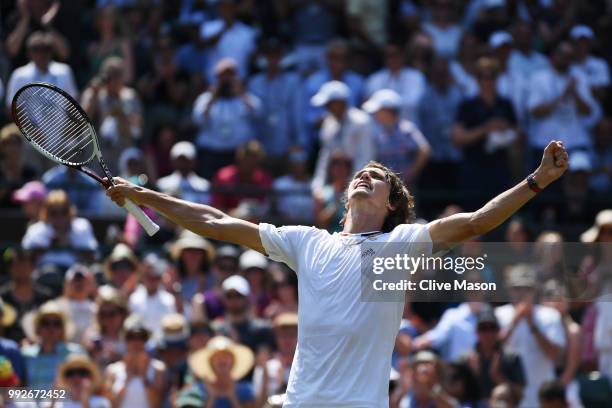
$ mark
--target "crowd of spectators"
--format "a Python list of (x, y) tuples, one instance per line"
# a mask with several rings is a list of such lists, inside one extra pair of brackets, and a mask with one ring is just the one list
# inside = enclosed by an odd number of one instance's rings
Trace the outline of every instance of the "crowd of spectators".
[[(248, 221), (314, 225), (332, 232), (341, 231), (344, 190), (353, 172), (374, 159), (397, 171), (417, 199), (417, 215), (425, 220), (476, 207), (533, 171), (550, 139), (562, 140), (570, 155), (568, 173), (499, 233), (481, 240), (504, 240), (518, 252), (531, 240), (547, 245), (578, 240), (602, 245), (612, 240), (612, 140), (612, 103), (609, 64), (612, 60), (612, 4), (603, 0), (180, 0), (11, 0), (0, 3), (0, 101), (0, 217), (21, 217), (21, 242), (0, 242), (5, 249), (0, 277), (0, 384), (36, 388), (65, 387), (73, 404), (57, 402), (55, 407), (249, 407), (280, 406), (297, 341), (297, 278), (293, 272), (256, 252), (205, 240), (150, 212), (162, 231), (148, 238), (136, 221), (107, 199), (99, 185), (81, 173), (52, 163), (31, 149), (10, 119), (10, 106), (14, 92), (27, 83), (41, 81), (59, 86), (78, 100), (95, 125), (110, 171), (135, 183), (191, 201), (208, 204)], [(430, 303), (408, 302), (393, 357), (390, 398), (391, 407), (589, 407), (612, 402), (612, 309), (605, 298), (612, 260), (610, 247), (581, 261), (580, 275), (588, 283), (589, 301), (567, 302), (571, 288), (555, 274), (555, 259), (544, 265), (514, 265), (503, 279), (513, 301), (493, 308), (486, 299)]]

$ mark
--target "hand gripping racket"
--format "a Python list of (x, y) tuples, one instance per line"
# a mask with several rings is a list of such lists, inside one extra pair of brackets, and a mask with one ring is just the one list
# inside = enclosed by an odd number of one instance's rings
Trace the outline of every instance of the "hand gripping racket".
[[(103, 159), (96, 133), (91, 122), (82, 108), (71, 96), (61, 89), (52, 85), (44, 83), (31, 83), (19, 89), (12, 100), (12, 116), (23, 135), (30, 143), (35, 148), (45, 156), (56, 162), (78, 170), (93, 178), (106, 188), (113, 184), (113, 178)], [(124, 208), (136, 218), (140, 224), (151, 237), (160, 229), (142, 210), (130, 200), (125, 200)], [(107, 181), (85, 166), (91, 161), (96, 158)]]

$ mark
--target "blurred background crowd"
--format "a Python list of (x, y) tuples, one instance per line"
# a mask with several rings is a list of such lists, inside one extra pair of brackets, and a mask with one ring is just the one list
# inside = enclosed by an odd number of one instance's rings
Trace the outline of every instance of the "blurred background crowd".
[(540, 255), (539, 265), (519, 265), (506, 272), (504, 283), (515, 301), (492, 309), (486, 299), (430, 303), (409, 302), (395, 348), (391, 378), (391, 405), (399, 407), (580, 407), (610, 406), (612, 402), (612, 309), (602, 296), (611, 272), (612, 210), (612, 103), (609, 64), (612, 59), (612, 2), (602, 0), (43, 0), (7, 0), (0, 3), (0, 126), (0, 221), (2, 226), (0, 383), (38, 388), (65, 386), (76, 404), (88, 400), (90, 407), (259, 407), (280, 405), (297, 340), (297, 282), (294, 272), (251, 251), (208, 241), (157, 217), (162, 230), (151, 238), (105, 196), (99, 185), (81, 174), (53, 164), (31, 149), (10, 119), (11, 98), (21, 86), (37, 80), (57, 85), (78, 99), (96, 127), (110, 171), (133, 182), (192, 201), (210, 204), (235, 216), (255, 222), (315, 225), (333, 232), (341, 229), (343, 191), (354, 170), (375, 159), (399, 173), (417, 198), (417, 213), (424, 220), (476, 208), (534, 170), (549, 139), (562, 140), (570, 153), (569, 172), (521, 211), (521, 215), (482, 241), (506, 241), (517, 251), (527, 251), (526, 243), (599, 242), (601, 249), (582, 259), (580, 273), (591, 295), (589, 302), (566, 302), (570, 289), (557, 274), (561, 257)]

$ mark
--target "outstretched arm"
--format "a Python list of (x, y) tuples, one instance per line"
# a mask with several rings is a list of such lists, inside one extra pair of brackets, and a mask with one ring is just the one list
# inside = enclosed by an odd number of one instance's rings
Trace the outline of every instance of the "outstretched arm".
[[(536, 194), (529, 188), (526, 179), (512, 188), (502, 193), (490, 201), (483, 207), (473, 213), (460, 213), (434, 221), (429, 224), (429, 230), (434, 246), (434, 253), (479, 235), (487, 233), (501, 224), (517, 211)], [(533, 174), (535, 180), (540, 188), (544, 188), (557, 179), (564, 173), (568, 165), (568, 155), (562, 143), (557, 141), (553, 141), (545, 148), (541, 164)]]
[(259, 225), (232, 217), (210, 206), (185, 201), (172, 196), (144, 188), (131, 183), (121, 178), (114, 178), (115, 184), (107, 190), (107, 195), (119, 205), (123, 205), (125, 198), (129, 199), (138, 205), (142, 205), (153, 209), (175, 223), (200, 235), (218, 240), (245, 246), (265, 254), (259, 234)]

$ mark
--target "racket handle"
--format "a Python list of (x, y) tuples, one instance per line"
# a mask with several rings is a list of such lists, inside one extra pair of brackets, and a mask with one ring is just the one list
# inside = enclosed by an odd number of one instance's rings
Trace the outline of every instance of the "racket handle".
[(149, 236), (153, 236), (155, 234), (159, 231), (160, 227), (156, 224), (145, 214), (143, 210), (131, 201), (129, 200), (125, 200), (124, 207), (127, 211), (135, 217), (141, 226), (142, 226)]

